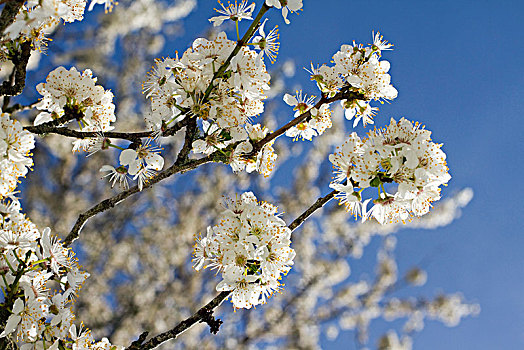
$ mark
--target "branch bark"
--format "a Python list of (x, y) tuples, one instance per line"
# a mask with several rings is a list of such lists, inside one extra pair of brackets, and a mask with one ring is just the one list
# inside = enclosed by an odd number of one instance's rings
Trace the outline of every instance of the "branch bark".
[(291, 223), (291, 224), (287, 226), (293, 231), (297, 228), (308, 218), (317, 210), (321, 208), (335, 196), (336, 190), (334, 190), (325, 196), (320, 198), (298, 217)]
[[(95, 137), (99, 136), (97, 132), (89, 132), (73, 130), (65, 127), (58, 127), (56, 126), (72, 119), (63, 119), (63, 117), (52, 121), (35, 126), (25, 126), (24, 129), (35, 134), (54, 134), (81, 139)], [(109, 138), (122, 139), (139, 143), (141, 138), (151, 137), (155, 133), (152, 131), (128, 132), (113, 132), (110, 131), (104, 132), (104, 136)], [(175, 134), (187, 125), (189, 119), (194, 119), (186, 117), (187, 118), (166, 129), (162, 134), (163, 137), (171, 136)]]
[(0, 15), (0, 37), (3, 36), (5, 29), (12, 23), (13, 23), (15, 18), (23, 4), (26, 0), (12, 0), (8, 1), (2, 1), (6, 3)]
[(174, 339), (183, 332), (191, 327), (195, 324), (201, 322), (213, 322), (209, 319), (211, 318), (217, 322), (212, 315), (213, 315), (213, 310), (219, 306), (229, 295), (231, 292), (226, 291), (219, 294), (203, 307), (196, 312), (190, 317), (176, 325), (175, 327), (168, 331), (160, 334), (152, 338), (148, 341), (144, 343), (143, 342), (148, 333), (146, 332), (142, 333), (138, 340), (132, 343), (126, 350), (146, 350), (155, 348), (167, 340)]
[[(135, 186), (120, 193), (102, 201), (84, 212), (80, 214), (78, 218), (70, 232), (63, 241), (63, 245), (67, 247), (71, 245), (79, 236), (81, 230), (89, 218), (94, 216), (116, 206), (118, 204), (125, 199), (138, 192), (140, 192), (138, 186)], [(213, 161), (212, 155), (196, 160), (191, 160), (181, 165), (174, 164), (165, 170), (152, 177), (143, 187), (143, 189), (148, 188), (161, 181), (175, 174), (185, 172), (194, 169), (199, 166), (207, 163)]]
[[(0, 95), (5, 96), (15, 96), (21, 94), (25, 86), (26, 70), (28, 61), (31, 54), (31, 44), (30, 40), (25, 42), (20, 45), (20, 50), (11, 60), (14, 65), (14, 81), (7, 80), (3, 82), (0, 86)], [(14, 3), (9, 3), (5, 5), (4, 10), (1, 15), (3, 15), (5, 10), (9, 5)], [(0, 28), (2, 21), (0, 17)]]

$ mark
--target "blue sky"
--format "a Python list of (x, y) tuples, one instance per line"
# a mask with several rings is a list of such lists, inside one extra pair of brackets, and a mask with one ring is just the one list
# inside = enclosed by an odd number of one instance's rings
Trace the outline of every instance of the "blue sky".
[[(444, 196), (465, 187), (472, 187), (476, 193), (473, 201), (463, 212), (463, 216), (450, 226), (436, 231), (407, 231), (400, 234), (397, 254), (401, 270), (429, 256), (433, 257), (428, 269), (429, 281), (416, 295), (434, 296), (439, 291), (451, 292), (462, 291), (469, 301), (480, 303), (482, 310), (478, 318), (466, 318), (457, 328), (448, 328), (436, 322), (427, 321), (425, 330), (414, 338), (415, 349), (515, 349), (524, 347), (524, 236), (519, 224), (523, 220), (521, 175), (524, 171), (521, 153), (523, 143), (524, 85), (524, 36), (521, 29), (524, 1), (469, 1), (384, 0), (366, 1), (326, 0), (320, 1), (306, 0), (304, 10), (299, 16), (291, 15), (291, 25), (285, 25), (280, 16), (272, 15), (267, 28), (277, 23), (280, 28), (281, 49), (279, 59), (294, 58), (298, 68), (328, 61), (343, 43), (357, 42), (370, 43), (372, 30), (379, 30), (395, 47), (395, 51), (386, 53), (384, 57), (391, 62), (392, 83), (399, 91), (399, 97), (390, 104), (382, 106), (376, 120), (379, 125), (385, 125), (390, 117), (419, 120), (433, 131), (433, 139), (444, 144), (453, 180), (443, 192)], [(198, 10), (185, 21), (187, 36), (176, 40), (178, 50), (182, 52), (195, 34), (202, 33), (215, 2), (201, 1)], [(324, 344), (325, 348), (342, 349), (353, 343), (352, 335)], [(308, 80), (307, 73), (299, 69), (296, 77), (306, 92), (315, 93), (315, 88)]]

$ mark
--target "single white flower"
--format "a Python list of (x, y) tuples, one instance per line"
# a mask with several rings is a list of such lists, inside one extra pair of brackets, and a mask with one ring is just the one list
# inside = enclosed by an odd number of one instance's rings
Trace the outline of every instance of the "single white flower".
[(119, 158), (121, 165), (128, 166), (128, 170), (129, 174), (134, 176), (138, 174), (142, 169), (146, 168), (158, 171), (162, 169), (164, 164), (164, 159), (159, 153), (160, 149), (150, 144), (151, 139), (147, 139), (146, 143), (140, 145), (136, 150), (132, 149), (127, 149), (122, 151)]
[(239, 22), (243, 19), (247, 19), (252, 20), (253, 18), (251, 17), (255, 7), (255, 3), (248, 5), (246, 0), (242, 0), (239, 5), (236, 0), (234, 4), (228, 3), (227, 7), (219, 0), (218, 2), (222, 9), (215, 9), (215, 11), (222, 15), (214, 17), (209, 19), (209, 22), (213, 23), (213, 26), (218, 26), (222, 24), (224, 20), (231, 20), (235, 22)]
[(275, 62), (277, 57), (280, 45), (277, 41), (279, 38), (278, 30), (278, 26), (276, 26), (266, 35), (264, 28), (267, 21), (266, 18), (259, 28), (259, 36), (257, 36), (253, 39), (253, 43), (258, 44), (258, 48), (261, 50), (260, 53), (261, 57), (264, 53), (268, 57), (271, 63)]
[(378, 54), (380, 55), (381, 51), (388, 50), (393, 50), (391, 47), (395, 46), (383, 39), (383, 36), (377, 31), (376, 33), (372, 32), (373, 40), (373, 44), (372, 48), (376, 50), (378, 50)]

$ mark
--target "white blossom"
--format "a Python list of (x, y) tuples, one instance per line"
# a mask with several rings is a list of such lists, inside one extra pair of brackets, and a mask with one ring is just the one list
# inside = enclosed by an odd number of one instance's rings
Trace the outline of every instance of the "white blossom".
[(197, 238), (194, 253), (194, 266), (198, 271), (207, 262), (208, 266), (218, 269), (222, 274), (223, 279), (216, 287), (217, 291), (232, 291), (231, 300), (235, 308), (250, 308), (266, 301), (274, 291), (279, 290), (281, 274), (287, 274), (291, 268), (296, 253), (290, 246), (290, 237), (291, 231), (285, 225), (284, 221), (277, 216), (277, 208), (269, 203), (259, 202), (251, 192), (246, 192), (236, 199), (229, 202), (219, 224), (208, 229), (206, 238)]
[(30, 152), (35, 146), (35, 141), (34, 137), (30, 132), (23, 130), (21, 123), (16, 120), (12, 120), (5, 112), (0, 115), (0, 182), (0, 197), (6, 197), (15, 190), (17, 184), (18, 178), (26, 175), (29, 167), (33, 166), (32, 155)]
[[(430, 138), (430, 132), (402, 118), (398, 123), (393, 119), (388, 127), (370, 132), (367, 139), (361, 140), (354, 132), (350, 137), (336, 153), (332, 154), (329, 158), (335, 169), (335, 178), (330, 186), (338, 191), (335, 196), (349, 211), (366, 219), (373, 216), (380, 224), (403, 222), (409, 220), (411, 215), (421, 216), (428, 212), (432, 202), (440, 199), (440, 186), (446, 184), (450, 178), (445, 160), (446, 156), (440, 149), (441, 145), (433, 143)], [(368, 210), (361, 200), (361, 192), (368, 187), (377, 187), (381, 196), (373, 200), (374, 206)], [(386, 192), (385, 186), (389, 186), (393, 183), (398, 184), (397, 192), (392, 194)]]

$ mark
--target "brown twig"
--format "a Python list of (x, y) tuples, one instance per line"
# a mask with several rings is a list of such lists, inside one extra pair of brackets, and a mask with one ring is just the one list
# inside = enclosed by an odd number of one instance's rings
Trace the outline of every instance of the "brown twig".
[(12, 23), (13, 23), (15, 18), (23, 4), (24, 4), (25, 0), (13, 0), (7, 1), (5, 0), (1, 2), (6, 3), (0, 15), (0, 37), (2, 37), (6, 28)]
[(196, 120), (196, 118), (187, 118), (189, 121), (186, 126), (185, 139), (184, 144), (181, 150), (179, 151), (175, 165), (179, 165), (184, 163), (188, 161), (189, 154), (192, 148), (192, 144), (194, 140), (198, 135), (198, 130)]
[[(136, 193), (140, 192), (138, 186), (134, 186), (120, 193), (102, 201), (84, 212), (80, 214), (69, 234), (65, 238), (63, 243), (66, 247), (72, 244), (79, 236), (81, 230), (89, 218), (94, 216), (116, 206), (118, 204), (125, 199)], [(186, 163), (178, 165), (174, 164), (165, 170), (160, 172), (149, 180), (143, 187), (144, 190), (163, 180), (175, 174), (185, 172), (196, 168), (201, 165), (205, 164), (214, 160), (212, 156), (208, 156), (200, 159), (187, 161)]]
[[(95, 137), (99, 136), (99, 132), (90, 132), (73, 130), (65, 127), (58, 127), (55, 125), (51, 125), (48, 123), (57, 122), (53, 121), (35, 126), (25, 126), (24, 129), (35, 134), (58, 134), (63, 136), (72, 137), (80, 139)], [(119, 139), (123, 139), (139, 143), (141, 138), (150, 137), (155, 133), (152, 131), (128, 132), (112, 132), (108, 131), (103, 133), (105, 137)], [(162, 134), (162, 136), (172, 136), (182, 129), (187, 124), (189, 119), (195, 119), (193, 118), (187, 118), (166, 129)], [(59, 121), (57, 125), (59, 125), (68, 120), (66, 119), (62, 119), (63, 117), (56, 120)]]
[(320, 198), (312, 205), (298, 217), (291, 223), (288, 227), (293, 231), (297, 228), (310, 216), (317, 210), (321, 208), (322, 207), (333, 198), (336, 192), (336, 190), (334, 190), (325, 196)]
[[(11, 59), (11, 60), (14, 65), (14, 81), (7, 80), (3, 82), (0, 86), (0, 95), (5, 96), (15, 96), (21, 94), (25, 86), (26, 70), (27, 65), (29, 58), (31, 54), (31, 41), (27, 41), (22, 43), (20, 47), (20, 51), (15, 54)], [(3, 15), (6, 8), (13, 3), (9, 3), (5, 5), (4, 10), (1, 15)], [(2, 21), (0, 17), (0, 28)]]
[(213, 310), (219, 306), (229, 295), (231, 292), (226, 291), (219, 294), (212, 300), (196, 312), (190, 317), (176, 325), (175, 327), (170, 330), (160, 334), (152, 338), (148, 341), (144, 343), (143, 342), (147, 336), (147, 332), (142, 333), (138, 341), (133, 342), (126, 350), (144, 350), (153, 349), (167, 340), (174, 339), (183, 332), (195, 324), (201, 322), (211, 323), (212, 331), (217, 326), (213, 325), (221, 320), (216, 320), (213, 316)]

